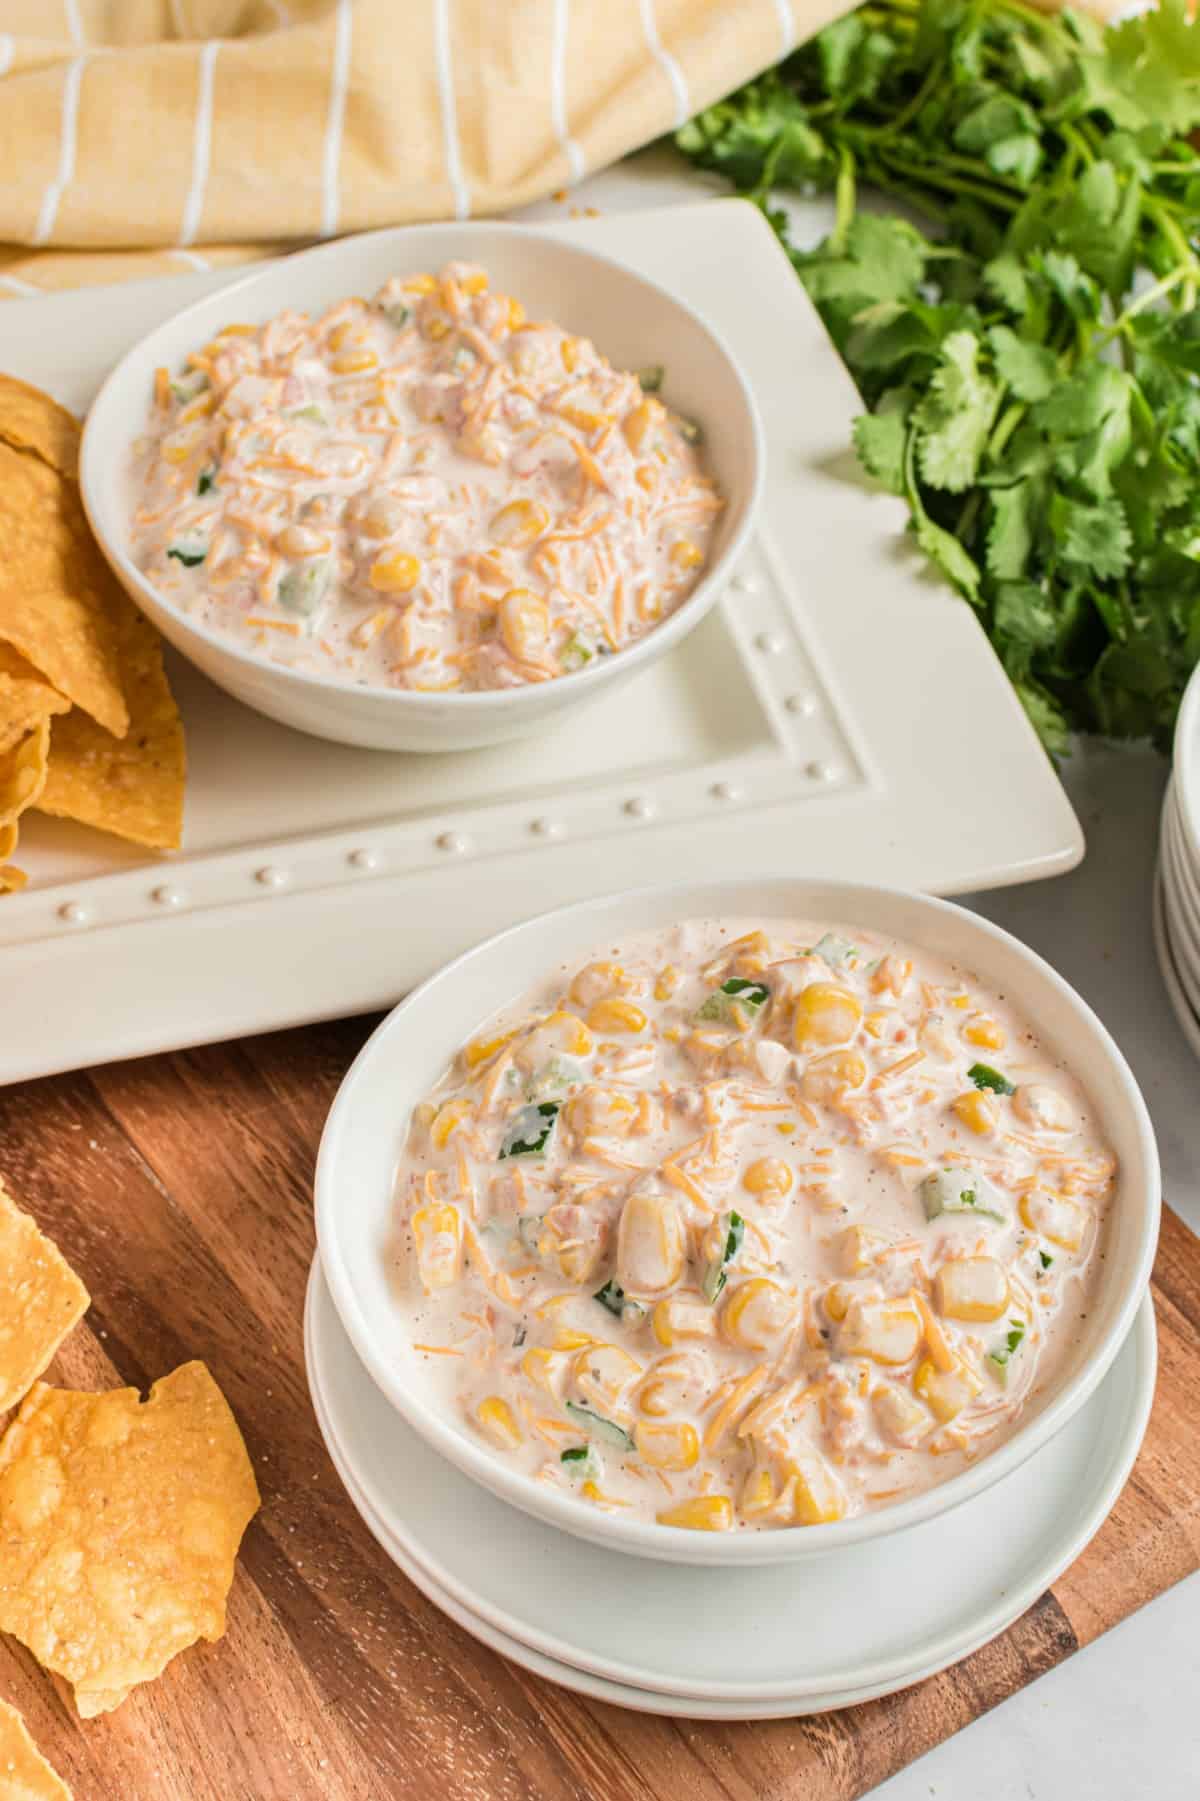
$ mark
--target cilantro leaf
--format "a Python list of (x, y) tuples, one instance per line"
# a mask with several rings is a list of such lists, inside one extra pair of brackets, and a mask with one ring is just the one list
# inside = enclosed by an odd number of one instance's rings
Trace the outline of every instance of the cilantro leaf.
[(981, 343), (971, 331), (953, 332), (942, 345), (941, 359), (926, 396), (914, 414), (918, 435), (918, 455), (922, 476), (930, 486), (960, 493), (973, 483), (992, 426), (999, 397), (999, 388), (977, 368)]
[(1016, 582), (1023, 574), (1034, 546), (1035, 517), (1034, 512), (1035, 488), (1031, 480), (1023, 480), (1009, 487), (993, 489), (990, 495), (991, 521), (986, 542), (986, 561), (989, 573), (1001, 581)]
[(989, 329), (988, 339), (997, 372), (1021, 401), (1034, 402), (1046, 399), (1053, 391), (1057, 376), (1057, 357), (1045, 346), (1019, 336), (1009, 326), (999, 325)]
[(854, 421), (853, 442), (860, 461), (865, 470), (894, 494), (904, 494), (904, 467), (907, 421), (901, 412), (891, 412), (861, 415)]
[(1119, 502), (1103, 506), (1079, 502), (1059, 493), (1051, 501), (1049, 521), (1063, 565), (1076, 567), (1082, 576), (1100, 578), (1119, 577), (1128, 568), (1131, 535)]

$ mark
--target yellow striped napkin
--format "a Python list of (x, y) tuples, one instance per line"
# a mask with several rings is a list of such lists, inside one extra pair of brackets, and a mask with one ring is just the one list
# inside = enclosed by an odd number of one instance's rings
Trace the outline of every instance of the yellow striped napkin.
[(493, 214), (550, 194), (665, 132), (776, 60), (850, 6), (851, 0), (0, 0), (0, 294), (15, 295), (252, 259), (292, 243), (401, 221)]

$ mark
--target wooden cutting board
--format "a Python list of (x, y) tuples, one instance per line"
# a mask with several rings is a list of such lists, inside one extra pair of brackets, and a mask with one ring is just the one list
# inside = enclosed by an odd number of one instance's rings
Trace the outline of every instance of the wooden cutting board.
[(820, 1717), (743, 1725), (665, 1721), (581, 1700), (508, 1664), (440, 1615), (392, 1566), (358, 1519), (325, 1455), (308, 1401), (302, 1355), (301, 1309), (313, 1247), (310, 1184), (321, 1123), (338, 1082), (374, 1020), (351, 1020), (0, 1089), (0, 1172), (80, 1270), (94, 1298), (90, 1313), (59, 1356), (50, 1379), (81, 1387), (149, 1383), (191, 1357), (206, 1359), (235, 1409), (255, 1463), (264, 1503), (244, 1542), (224, 1640), (189, 1651), (112, 1715), (82, 1723), (20, 1646), (0, 1641), (0, 1696), (20, 1707), (39, 1745), (84, 1801), (550, 1801), (599, 1796), (615, 1801), (845, 1801), (858, 1797), (1200, 1565), (1200, 1242), (1168, 1211), (1154, 1278), (1160, 1353), (1159, 1391), (1143, 1452), (1113, 1515), (1085, 1554), (1004, 1636), (958, 1666), (899, 1695)]

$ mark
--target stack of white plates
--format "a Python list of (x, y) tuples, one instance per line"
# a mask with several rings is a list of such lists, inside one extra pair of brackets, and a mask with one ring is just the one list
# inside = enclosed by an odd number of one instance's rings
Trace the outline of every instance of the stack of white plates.
[(362, 1366), (338, 1317), (318, 1262), (309, 1281), (305, 1328), (308, 1383), (326, 1445), (356, 1509), (385, 1552), (437, 1606), (482, 1641), (528, 1670), (593, 1698), (648, 1712), (695, 1718), (753, 1719), (813, 1713), (891, 1693), (956, 1662), (1001, 1632), (1038, 1598), (1096, 1533), (1129, 1474), (1148, 1419), (1155, 1374), (1155, 1322), (1148, 1297), (1106, 1378), (1065, 1427), (1020, 1468), (948, 1514), (903, 1532), (792, 1564), (705, 1569), (626, 1556), (560, 1532), (501, 1502), (439, 1456), (402, 1420)]
[(1155, 939), (1159, 962), (1176, 1016), (1193, 1049), (1200, 1055), (1200, 668), (1187, 687), (1176, 728), (1172, 777), (1164, 797), (1154, 909)]

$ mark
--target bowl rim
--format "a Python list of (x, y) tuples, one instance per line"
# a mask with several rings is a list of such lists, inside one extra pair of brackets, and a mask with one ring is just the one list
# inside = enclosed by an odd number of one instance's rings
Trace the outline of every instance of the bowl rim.
[[(1161, 1174), (1155, 1136), (1146, 1103), (1125, 1057), (1095, 1011), (1047, 961), (1010, 932), (955, 902), (907, 890), (783, 872), (713, 881), (639, 886), (551, 908), (494, 934), (443, 965), (399, 1002), (371, 1033), (345, 1074), (325, 1120), (314, 1171), (316, 1243), (334, 1304), (358, 1356), (382, 1393), (423, 1438), (469, 1476), (520, 1509), (584, 1538), (627, 1552), (688, 1563), (729, 1565), (792, 1561), (907, 1529), (963, 1504), (1032, 1456), (1082, 1406), (1103, 1380), (1132, 1325), (1149, 1282), (1158, 1236), (1161, 1202)], [(889, 1508), (799, 1530), (745, 1534), (706, 1534), (603, 1514), (531, 1481), (420, 1404), (377, 1349), (340, 1249), (337, 1163), (357, 1088), (378, 1058), (391, 1056), (393, 1041), (403, 1044), (406, 1017), (440, 981), (474, 963), (502, 957), (508, 940), (554, 920), (576, 917), (583, 933), (589, 918), (617, 906), (628, 912), (677, 898), (684, 918), (691, 894), (725, 890), (727, 914), (754, 914), (754, 897), (775, 884), (796, 893), (795, 912), (803, 917), (805, 891), (836, 889), (851, 912), (855, 903), (912, 906), (967, 921), (970, 930), (1024, 963), (1031, 977), (1049, 987), (1076, 1017), (1117, 1079), (1138, 1153), (1125, 1179), (1145, 1191), (1135, 1253), (1121, 1272), (1121, 1297), (1114, 1319), (1086, 1365), (1003, 1444), (954, 1477)]]
[[(717, 597), (718, 587), (742, 552), (760, 508), (766, 476), (765, 436), (757, 400), (736, 354), (717, 327), (688, 302), (615, 256), (556, 236), (536, 225), (482, 219), (396, 226), (354, 234), (275, 259), (171, 314), (131, 346), (108, 374), (88, 409), (79, 451), (79, 490), (91, 530), (126, 589), (167, 614), (188, 635), (247, 670), (317, 694), (363, 697), (395, 709), (442, 716), (450, 705), (458, 715), (503, 716), (530, 704), (530, 696), (569, 682), (583, 699), (588, 691), (660, 654), (698, 623)], [(301, 670), (254, 655), (232, 638), (180, 611), (143, 575), (103, 516), (103, 505), (97, 497), (101, 466), (113, 456), (115, 429), (105, 427), (104, 414), (135, 361), (143, 357), (159, 334), (176, 328), (220, 299), (232, 303), (282, 265), (337, 260), (347, 246), (389, 240), (401, 245), (409, 239), (498, 233), (531, 246), (550, 245), (585, 263), (602, 264), (629, 283), (652, 292), (690, 318), (729, 369), (741, 399), (750, 440), (748, 491), (723, 549), (679, 608), (640, 640), (611, 658), (555, 678), (551, 684), (526, 684), (516, 688), (435, 693), (360, 685), (318, 672)]]

